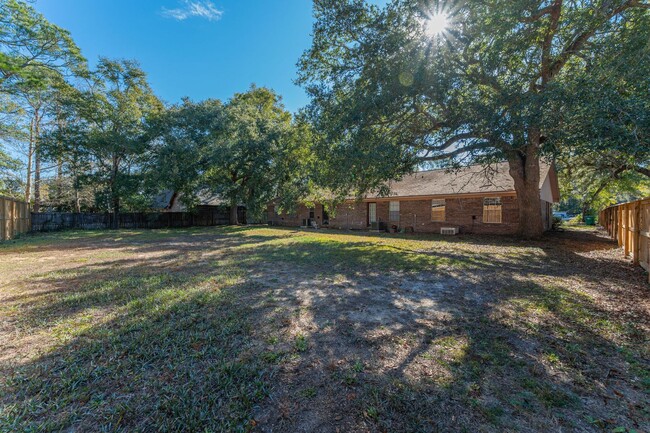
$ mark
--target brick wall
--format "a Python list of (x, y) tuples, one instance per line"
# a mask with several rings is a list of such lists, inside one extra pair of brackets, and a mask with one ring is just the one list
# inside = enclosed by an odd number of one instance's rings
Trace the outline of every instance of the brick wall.
[[(268, 217), (267, 222), (271, 222), (272, 225), (296, 227), (303, 225), (304, 221), (309, 218), (310, 214), (309, 208), (301, 203), (297, 208), (295, 213), (285, 213), (277, 214), (274, 212), (275, 206), (270, 204), (267, 208), (267, 213)], [(318, 224), (319, 226), (323, 224), (323, 206), (320, 204), (315, 204), (314, 213), (314, 219)]]
[[(446, 200), (445, 222), (431, 222), (431, 200), (400, 200), (400, 216), (399, 227), (413, 227), (415, 232), (439, 233), (441, 227), (458, 227), (461, 233), (512, 234), (516, 232), (518, 227), (518, 206), (516, 197), (512, 196), (501, 197), (502, 205), (502, 223), (497, 224), (489, 223), (483, 223), (483, 198), (455, 198)], [(335, 212), (330, 215), (329, 227), (340, 229), (366, 229), (368, 225), (368, 202), (352, 202), (338, 205)], [(300, 226), (309, 216), (309, 209), (301, 204), (294, 215), (275, 215), (273, 207), (269, 206), (269, 221), (275, 225), (288, 226)], [(397, 223), (389, 221), (389, 201), (378, 201), (377, 206), (377, 219), (388, 227)], [(318, 203), (315, 208), (315, 218), (319, 225), (322, 225), (323, 206)]]
[(269, 205), (267, 209), (268, 217), (268, 221), (273, 225), (284, 226), (297, 227), (302, 225), (303, 219), (308, 218), (309, 214), (309, 210), (305, 205), (300, 204), (297, 208), (295, 213), (287, 214), (288, 213), (276, 214), (274, 205)]
[(439, 233), (441, 227), (457, 227), (461, 233), (480, 233), (509, 234), (516, 233), (518, 226), (518, 210), (517, 199), (511, 196), (501, 197), (502, 205), (502, 223), (483, 223), (483, 198), (469, 198), (447, 199), (445, 203), (445, 222), (431, 222), (431, 200), (412, 200), (400, 202), (400, 227), (412, 226), (416, 232), (426, 232)]
[(335, 212), (333, 212), (330, 218), (330, 222), (329, 227), (343, 229), (366, 229), (368, 225), (367, 223), (368, 219), (367, 215), (368, 209), (368, 204), (361, 202), (362, 203), (353, 202), (351, 203), (344, 203), (337, 206)]

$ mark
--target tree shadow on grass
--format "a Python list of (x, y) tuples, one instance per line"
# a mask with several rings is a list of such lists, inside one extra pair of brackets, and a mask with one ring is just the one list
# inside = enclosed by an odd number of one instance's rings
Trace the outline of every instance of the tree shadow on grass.
[(8, 431), (60, 431), (72, 429), (76, 431), (244, 431), (253, 404), (265, 395), (268, 380), (264, 366), (250, 355), (246, 341), (250, 332), (250, 309), (238, 303), (229, 291), (240, 291), (250, 289), (245, 285), (233, 285), (222, 289), (194, 290), (195, 281), (176, 281), (166, 288), (156, 287), (137, 293), (109, 320), (78, 329), (75, 322), (66, 332), (72, 335), (52, 347), (49, 353), (28, 364), (6, 369), (4, 388), (10, 391), (2, 399), (0, 426)]
[[(648, 338), (647, 329), (636, 327), (572, 285), (574, 280), (605, 291), (626, 290), (631, 298), (644, 292), (640, 280), (623, 261), (594, 266), (592, 258), (552, 244), (549, 249), (517, 255), (500, 254), (489, 260), (480, 254), (422, 251), (365, 241), (322, 241), (279, 236), (240, 237), (240, 232), (186, 246), (184, 236), (167, 238), (158, 244), (119, 242), (140, 258), (108, 259), (75, 269), (37, 276), (39, 284), (56, 289), (24, 306), (17, 319), (21, 328), (44, 331), (58, 340), (47, 353), (19, 365), (5, 365), (2, 386), (6, 392), (0, 401), (0, 424), (5, 430), (148, 431), (386, 431), (598, 431), (619, 427), (648, 429), (641, 379), (649, 366), (642, 350)], [(213, 248), (223, 249), (223, 254), (208, 254)]]
[[(399, 291), (378, 295), (364, 289), (365, 281), (348, 279), (354, 289), (341, 294), (334, 290), (324, 290), (311, 280), (311, 289), (300, 288), (300, 281), (286, 289), (294, 307), (285, 313), (288, 330), (279, 333), (287, 341), (301, 337), (309, 342), (309, 350), (296, 361), (289, 360), (269, 404), (257, 413), (263, 431), (537, 431), (597, 431), (619, 427), (647, 429), (649, 420), (644, 408), (648, 396), (641, 383), (648, 367), (644, 352), (635, 350), (647, 343), (648, 334), (626, 326), (587, 297), (569, 292), (560, 287), (546, 286), (528, 281), (501, 283), (499, 290), (489, 290), (490, 300), (472, 298), (475, 288), (458, 278), (442, 279), (444, 285), (453, 286), (454, 294), (436, 289), (439, 280), (427, 284), (430, 290)], [(485, 278), (480, 283), (487, 286), (498, 282)], [(292, 304), (285, 299), (281, 305)]]

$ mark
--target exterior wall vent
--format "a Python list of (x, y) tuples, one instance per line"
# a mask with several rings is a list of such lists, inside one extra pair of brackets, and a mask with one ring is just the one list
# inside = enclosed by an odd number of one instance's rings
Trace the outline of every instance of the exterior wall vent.
[(440, 234), (445, 235), (454, 235), (458, 234), (458, 228), (454, 227), (442, 227), (440, 231)]

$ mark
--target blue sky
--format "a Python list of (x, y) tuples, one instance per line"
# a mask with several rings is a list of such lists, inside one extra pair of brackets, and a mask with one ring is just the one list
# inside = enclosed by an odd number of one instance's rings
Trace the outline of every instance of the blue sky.
[(282, 95), (286, 108), (294, 111), (307, 104), (308, 99), (303, 90), (291, 82), (296, 78), (296, 64), (302, 52), (310, 46), (313, 20), (311, 2), (307, 0), (103, 0), (36, 0), (35, 7), (50, 21), (68, 30), (92, 66), (99, 56), (137, 59), (145, 71), (156, 94), (168, 103), (178, 102), (184, 95), (196, 100), (211, 98), (227, 99), (236, 92), (246, 91), (251, 83), (272, 88)]

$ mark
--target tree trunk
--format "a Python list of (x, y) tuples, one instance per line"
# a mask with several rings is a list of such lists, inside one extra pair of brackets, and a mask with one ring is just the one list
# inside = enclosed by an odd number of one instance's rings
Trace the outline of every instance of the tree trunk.
[(165, 209), (171, 211), (172, 211), (174, 207), (179, 194), (178, 193), (177, 191), (174, 191)]
[(29, 204), (31, 200), (31, 187), (32, 169), (32, 165), (34, 149), (34, 136), (33, 125), (34, 125), (33, 120), (30, 123), (30, 132), (28, 153), (27, 172), (26, 177), (25, 200)]
[[(62, 184), (63, 180), (63, 171), (62, 162), (60, 158), (58, 158), (57, 162), (56, 185), (55, 193), (57, 210), (60, 211), (63, 205), (63, 188)], [(49, 201), (52, 202), (51, 198)]]
[(34, 157), (35, 161), (34, 174), (34, 202), (33, 211), (37, 213), (40, 212), (41, 198), (41, 187), (40, 189), (41, 181), (41, 160), (40, 153), (38, 149), (38, 145), (36, 143), (35, 149), (35, 153)]
[(582, 222), (586, 221), (585, 220), (585, 218), (588, 214), (590, 208), (590, 204), (586, 202), (584, 202), (582, 208), (582, 213), (581, 211), (582, 218)]
[(514, 180), (514, 184), (517, 195), (519, 214), (519, 227), (518, 234), (523, 237), (528, 239), (541, 237), (544, 230), (543, 221), (541, 211), (540, 184), (540, 169), (539, 158), (535, 148), (528, 145), (525, 149), (525, 154), (517, 152), (509, 160), (509, 171)]
[(590, 209), (592, 204), (609, 183), (611, 180), (618, 179), (620, 174), (626, 170), (626, 166), (621, 166), (612, 173), (611, 177), (603, 179), (598, 187), (590, 197), (584, 199), (582, 205), (582, 222), (584, 222), (587, 215)]
[(237, 225), (239, 224), (238, 219), (238, 206), (236, 201), (231, 202), (230, 211), (230, 224), (233, 225)]
[(119, 229), (119, 222), (120, 200), (119, 195), (117, 191), (117, 177), (119, 166), (119, 159), (117, 155), (114, 155), (112, 161), (111, 184), (111, 202), (113, 214), (112, 229)]
[(120, 201), (119, 197), (117, 197), (113, 196), (113, 201), (112, 205), (113, 209), (113, 215), (112, 228), (114, 229), (118, 229), (119, 227), (119, 221), (120, 205)]
[(80, 200), (79, 191), (75, 186), (74, 193), (74, 208), (76, 213), (80, 213)]
[(41, 198), (41, 153), (39, 147), (40, 125), (41, 120), (37, 110), (34, 119), (34, 156), (35, 160), (34, 177), (34, 212), (40, 212)]

